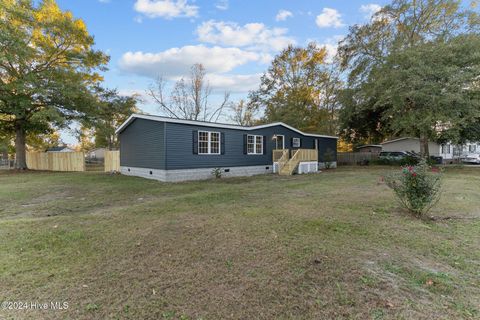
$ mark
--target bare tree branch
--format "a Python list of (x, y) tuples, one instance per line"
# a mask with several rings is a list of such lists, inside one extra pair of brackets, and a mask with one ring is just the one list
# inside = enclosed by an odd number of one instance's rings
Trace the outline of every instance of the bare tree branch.
[(170, 92), (168, 102), (165, 98), (164, 92), (165, 84), (162, 77), (157, 78), (155, 85), (152, 85), (147, 92), (159, 106), (161, 111), (173, 117), (181, 119), (209, 121), (217, 122), (222, 115), (222, 112), (229, 103), (230, 96), (229, 92), (225, 92), (223, 100), (219, 107), (214, 107), (209, 104), (209, 98), (212, 92), (208, 81), (205, 79), (206, 71), (202, 64), (196, 64), (191, 67), (190, 75), (187, 81), (183, 78), (175, 82)]

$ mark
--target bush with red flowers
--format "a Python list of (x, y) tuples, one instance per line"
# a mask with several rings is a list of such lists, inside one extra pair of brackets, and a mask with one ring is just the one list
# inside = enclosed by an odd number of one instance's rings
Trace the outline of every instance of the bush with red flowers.
[(401, 171), (394, 172), (385, 176), (385, 182), (393, 191), (403, 206), (411, 212), (418, 216), (426, 213), (438, 202), (441, 193), (442, 179), (442, 173), (438, 170), (432, 171), (431, 167), (423, 159), (418, 165), (402, 167)]

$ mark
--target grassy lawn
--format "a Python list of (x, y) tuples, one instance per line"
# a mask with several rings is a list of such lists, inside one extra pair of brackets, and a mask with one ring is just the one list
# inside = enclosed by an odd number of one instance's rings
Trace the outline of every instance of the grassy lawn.
[(315, 175), (285, 177), (265, 176), (170, 184), (123, 176), (111, 176), (101, 173), (0, 173), (0, 301), (66, 301), (70, 305), (66, 311), (0, 311), (0, 318), (93, 319), (321, 319), (439, 319), (480, 318), (480, 168), (447, 170), (443, 198), (431, 213), (438, 217), (455, 216), (455, 219), (430, 222), (416, 220), (400, 209), (389, 190), (378, 177), (387, 169), (358, 167), (334, 170)]

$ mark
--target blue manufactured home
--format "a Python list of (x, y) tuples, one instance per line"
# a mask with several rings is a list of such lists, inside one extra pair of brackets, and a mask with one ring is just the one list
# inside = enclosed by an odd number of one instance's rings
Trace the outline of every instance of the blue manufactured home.
[(134, 114), (117, 129), (120, 143), (120, 165), (122, 174), (138, 176), (165, 181), (177, 181), (206, 179), (212, 177), (212, 171), (217, 168), (221, 170), (223, 176), (246, 176), (267, 173), (291, 174), (315, 172), (326, 165), (336, 166), (337, 137), (305, 133), (283, 123), (277, 123), (248, 127), (226, 124), (177, 119), (157, 116)]

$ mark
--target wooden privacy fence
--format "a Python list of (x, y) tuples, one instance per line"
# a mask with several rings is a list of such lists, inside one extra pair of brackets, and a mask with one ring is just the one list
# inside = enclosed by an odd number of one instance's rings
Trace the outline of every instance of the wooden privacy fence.
[(364, 152), (345, 152), (341, 153), (337, 153), (337, 164), (340, 165), (352, 165), (361, 164), (367, 161), (377, 160), (378, 158), (378, 153)]
[(27, 152), (26, 155), (27, 168), (34, 170), (61, 171), (85, 171), (85, 157), (83, 152), (51, 152), (47, 153), (41, 152)]
[(112, 172), (114, 171), (119, 172), (120, 170), (120, 152), (118, 151), (105, 151), (105, 156), (104, 167), (105, 172)]

